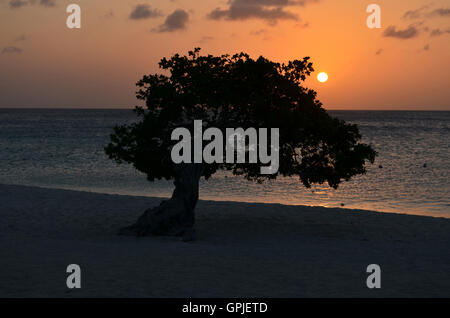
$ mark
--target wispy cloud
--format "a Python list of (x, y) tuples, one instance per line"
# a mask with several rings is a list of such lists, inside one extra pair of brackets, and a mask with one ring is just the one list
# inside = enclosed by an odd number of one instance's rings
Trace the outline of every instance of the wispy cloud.
[(186, 11), (182, 9), (178, 9), (169, 15), (168, 15), (164, 23), (160, 25), (158, 29), (154, 31), (161, 32), (172, 32), (186, 29), (189, 21), (189, 13)]
[(407, 29), (410, 32), (405, 32), (401, 34), (396, 34), (399, 32), (394, 32), (395, 30), (390, 30), (390, 34), (399, 35), (398, 38), (408, 38), (413, 37), (417, 34), (414, 34), (413, 29), (415, 28), (418, 34), (419, 30), (418, 27), (422, 26), (421, 31), (428, 33), (433, 37), (444, 35), (450, 33), (450, 29), (446, 30), (443, 30), (439, 28), (433, 28), (426, 25), (430, 20), (434, 18), (445, 17), (450, 17), (450, 8), (442, 8), (444, 7), (436, 8), (432, 5), (426, 5), (416, 9), (407, 11), (403, 14), (402, 19), (418, 21)]
[(215, 20), (239, 20), (258, 19), (267, 21), (271, 24), (274, 24), (281, 20), (293, 20), (297, 21), (299, 19), (298, 15), (286, 10), (287, 7), (303, 6), (309, 2), (317, 2), (317, 0), (238, 0), (230, 0), (228, 8), (216, 8), (208, 14), (208, 18)]
[(39, 4), (40, 6), (47, 7), (55, 7), (56, 5), (56, 1), (54, 0), (38, 0), (40, 1), (34, 0), (10, 0), (9, 3), (9, 7), (12, 9), (16, 9), (21, 8), (26, 6), (31, 5)]
[(428, 4), (417, 9), (411, 10), (406, 11), (402, 17), (404, 19), (420, 19), (425, 11), (429, 9), (430, 7)]
[(40, 0), (40, 5), (48, 7), (54, 7), (56, 5), (55, 0)]
[(430, 36), (435, 37), (435, 36), (439, 36), (447, 34), (450, 34), (450, 29), (444, 30), (442, 30), (438, 28), (436, 29), (431, 30), (430, 35)]
[(2, 53), (3, 54), (15, 54), (22, 53), (23, 51), (23, 49), (22, 49), (14, 46), (11, 46), (3, 48)]
[(450, 17), (450, 8), (439, 8), (434, 10), (429, 13), (429, 16), (433, 17), (434, 16), (446, 17)]
[(410, 10), (406, 11), (402, 17), (403, 19), (407, 19), (411, 20), (428, 18), (437, 17), (450, 17), (450, 8), (439, 8), (431, 9), (431, 5), (426, 5), (414, 10)]
[(413, 25), (411, 25), (405, 29), (399, 29), (397, 30), (396, 26), (391, 25), (387, 27), (383, 34), (384, 37), (390, 37), (400, 39), (410, 39), (415, 37), (419, 35), (419, 30)]
[(11, 0), (9, 3), (9, 7), (12, 9), (17, 9), (28, 5), (29, 3), (28, 1), (22, 0)]
[(152, 9), (149, 5), (145, 4), (138, 4), (133, 10), (130, 14), (129, 18), (133, 20), (140, 20), (145, 19), (154, 18), (162, 16), (162, 13), (157, 9)]

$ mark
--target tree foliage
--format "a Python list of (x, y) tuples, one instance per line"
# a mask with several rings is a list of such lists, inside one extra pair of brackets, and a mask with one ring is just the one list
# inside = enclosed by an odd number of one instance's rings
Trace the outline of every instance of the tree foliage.
[(368, 145), (360, 142), (361, 136), (356, 125), (331, 117), (322, 106), (315, 91), (303, 87), (302, 83), (314, 70), (309, 57), (284, 64), (273, 62), (263, 57), (254, 60), (245, 53), (217, 56), (210, 55), (202, 56), (198, 48), (184, 56), (176, 54), (169, 59), (164, 58), (158, 63), (164, 74), (145, 75), (138, 83), (137, 98), (145, 102), (145, 107), (136, 107), (134, 111), (138, 117), (137, 123), (115, 127), (109, 144), (105, 149), (107, 155), (118, 162), (132, 163), (136, 169), (146, 174), (149, 180), (177, 178), (178, 168), (171, 160), (170, 151), (175, 142), (171, 140), (171, 131), (178, 127), (192, 128), (193, 120), (203, 120), (208, 126), (223, 129), (230, 127), (280, 128), (280, 164), (278, 173), (271, 175), (260, 175), (260, 163), (210, 164), (204, 166), (203, 174), (207, 179), (219, 169), (229, 170), (250, 180), (261, 181), (282, 176), (298, 176), (303, 184), (308, 188), (314, 183), (327, 183), (332, 187), (337, 187), (342, 180), (349, 180), (352, 176), (364, 173), (367, 162), (374, 162), (376, 152)]

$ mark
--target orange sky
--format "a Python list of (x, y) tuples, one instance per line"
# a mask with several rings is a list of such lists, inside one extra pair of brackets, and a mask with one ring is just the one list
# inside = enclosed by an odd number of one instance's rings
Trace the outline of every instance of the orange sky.
[[(143, 74), (157, 72), (157, 63), (160, 58), (178, 52), (183, 54), (197, 46), (202, 47), (204, 53), (220, 54), (244, 51), (256, 58), (260, 55), (281, 62), (310, 55), (317, 71), (305, 84), (317, 90), (319, 98), (327, 109), (393, 109), (450, 110), (450, 8), (448, 0), (371, 0), (259, 0), (136, 0), (0, 0), (0, 107), (59, 107), (126, 108), (136, 105), (134, 84)], [(72, 31), (66, 27), (66, 6), (71, 3), (78, 3), (82, 10), (82, 29)], [(366, 25), (366, 6), (376, 2), (381, 8), (382, 29), (369, 29)], [(166, 18), (178, 9), (183, 10), (188, 18), (178, 24), (172, 20), (166, 23)], [(131, 19), (130, 15), (139, 3), (149, 5), (142, 19)], [(320, 70), (329, 73), (329, 81), (324, 84), (318, 82), (315, 77)], [(221, 19), (212, 19), (208, 14), (220, 7)], [(386, 36), (388, 26), (395, 26), (394, 36)]]

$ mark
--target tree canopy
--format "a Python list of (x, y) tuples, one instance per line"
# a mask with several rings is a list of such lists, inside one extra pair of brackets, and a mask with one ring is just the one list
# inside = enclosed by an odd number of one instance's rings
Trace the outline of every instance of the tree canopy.
[(108, 156), (120, 163), (124, 162), (133, 164), (136, 169), (146, 174), (150, 181), (157, 179), (175, 179), (180, 169), (171, 160), (171, 149), (175, 143), (171, 138), (171, 132), (178, 127), (192, 128), (193, 120), (202, 120), (207, 126), (222, 129), (232, 127), (279, 128), (279, 169), (276, 174), (260, 175), (260, 165), (253, 163), (221, 163), (203, 164), (202, 176), (209, 178), (219, 169), (229, 170), (250, 180), (262, 181), (280, 176), (297, 176), (307, 188), (314, 183), (326, 183), (335, 188), (343, 181), (365, 172), (367, 162), (373, 163), (376, 155), (371, 146), (361, 142), (361, 135), (356, 125), (331, 117), (322, 106), (315, 91), (301, 86), (314, 69), (309, 57), (284, 63), (277, 63), (262, 57), (255, 59), (244, 53), (218, 56), (200, 54), (200, 49), (196, 48), (185, 56), (176, 54), (169, 59), (163, 58), (159, 63), (162, 74), (145, 75), (137, 84), (139, 89), (136, 94), (137, 98), (145, 102), (145, 106), (137, 106), (134, 111), (138, 117), (137, 122), (127, 125), (116, 126), (105, 151)]

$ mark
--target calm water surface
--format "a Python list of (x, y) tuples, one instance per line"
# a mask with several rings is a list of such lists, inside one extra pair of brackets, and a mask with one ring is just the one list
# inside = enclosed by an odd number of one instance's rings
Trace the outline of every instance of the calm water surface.
[[(359, 176), (333, 190), (324, 185), (306, 189), (294, 178), (284, 178), (264, 184), (254, 184), (224, 172), (217, 173), (210, 181), (201, 183), (201, 199), (281, 203), (286, 204), (357, 208), (382, 211), (450, 217), (449, 145), (450, 127), (450, 112), (358, 111), (332, 111), (331, 114), (359, 125), (365, 142), (372, 143), (379, 153), (377, 161), (364, 176)], [(66, 110), (0, 109), (0, 183), (37, 186), (119, 194), (154, 196), (169, 196), (173, 188), (172, 183), (167, 181), (147, 182), (145, 176), (126, 165), (117, 165), (104, 155), (103, 148), (108, 142), (112, 127), (118, 123), (132, 122), (136, 116), (129, 110)]]

